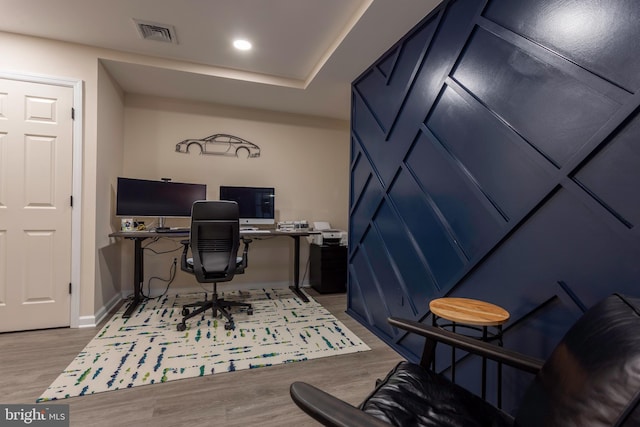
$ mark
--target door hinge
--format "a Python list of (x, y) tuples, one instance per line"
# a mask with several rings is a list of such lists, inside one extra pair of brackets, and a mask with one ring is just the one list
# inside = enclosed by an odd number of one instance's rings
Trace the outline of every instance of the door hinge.
[(75, 120), (75, 110), (72, 106), (71, 111), (71, 116), (72, 120)]
[(73, 207), (73, 197), (71, 194), (70, 199), (70, 206)]
[(72, 294), (72, 283), (69, 283), (69, 294)]

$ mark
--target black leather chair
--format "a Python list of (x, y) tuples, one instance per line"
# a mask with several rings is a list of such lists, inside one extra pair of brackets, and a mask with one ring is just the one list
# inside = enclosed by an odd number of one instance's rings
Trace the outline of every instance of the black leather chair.
[[(218, 297), (217, 288), (217, 283), (231, 281), (236, 274), (242, 274), (248, 264), (248, 250), (251, 240), (243, 238), (244, 249), (241, 257), (237, 256), (240, 244), (239, 223), (239, 210), (236, 202), (228, 201), (197, 201), (192, 205), (190, 239), (182, 242), (184, 246), (181, 261), (181, 269), (195, 275), (198, 282), (203, 283), (213, 283), (213, 289), (212, 298), (202, 301), (185, 305), (182, 311), (183, 318), (176, 328), (180, 331), (186, 330), (186, 320), (199, 315), (209, 309), (213, 310), (213, 316), (217, 317), (219, 313), (226, 318), (225, 329), (235, 329), (235, 324), (230, 311), (231, 307), (245, 307), (248, 314), (253, 314), (252, 304), (241, 302), (224, 300)], [(193, 257), (188, 257), (189, 249)], [(189, 310), (195, 307), (194, 312)]]
[[(419, 365), (403, 361), (377, 384), (375, 390), (356, 408), (306, 383), (296, 382), (291, 385), (290, 392), (295, 403), (312, 417), (327, 426), (458, 426), (462, 427), (485, 426), (561, 427), (610, 426), (640, 426), (640, 411), (637, 406), (640, 399), (640, 299), (614, 294), (589, 309), (571, 328), (545, 362), (503, 348), (416, 322), (390, 318), (389, 322), (394, 326), (426, 337), (424, 352)], [(520, 406), (512, 417), (430, 369), (436, 343), (444, 343), (534, 374), (535, 378), (526, 390)]]

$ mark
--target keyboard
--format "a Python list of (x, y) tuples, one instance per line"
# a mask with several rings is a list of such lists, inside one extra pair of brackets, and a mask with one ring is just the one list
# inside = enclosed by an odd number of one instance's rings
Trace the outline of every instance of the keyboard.
[(264, 233), (268, 233), (272, 232), (270, 230), (258, 229), (256, 230), (240, 230), (240, 233), (243, 234)]

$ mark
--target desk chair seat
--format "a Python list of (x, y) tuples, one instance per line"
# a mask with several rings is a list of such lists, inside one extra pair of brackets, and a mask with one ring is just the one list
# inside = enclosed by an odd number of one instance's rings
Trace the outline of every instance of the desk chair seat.
[[(214, 317), (220, 315), (226, 318), (225, 329), (230, 330), (236, 328), (230, 311), (231, 307), (244, 307), (249, 315), (253, 314), (252, 304), (226, 300), (218, 297), (217, 288), (217, 283), (231, 281), (236, 274), (243, 274), (248, 264), (248, 251), (250, 239), (242, 238), (244, 246), (242, 256), (237, 256), (240, 241), (239, 226), (239, 212), (237, 203), (229, 201), (198, 201), (193, 204), (191, 218), (190, 239), (182, 242), (184, 246), (181, 261), (181, 269), (194, 275), (199, 283), (213, 283), (213, 291), (211, 299), (207, 299), (207, 294), (203, 301), (184, 305), (182, 310), (183, 320), (176, 326), (179, 331), (186, 330), (186, 320), (199, 315), (211, 308)], [(189, 249), (192, 256), (188, 257)]]

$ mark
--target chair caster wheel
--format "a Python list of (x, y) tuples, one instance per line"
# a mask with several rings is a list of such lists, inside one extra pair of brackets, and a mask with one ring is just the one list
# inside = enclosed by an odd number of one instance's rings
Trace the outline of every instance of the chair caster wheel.
[(235, 326), (233, 323), (225, 323), (224, 327), (226, 331), (227, 330), (233, 330)]
[(185, 331), (186, 329), (186, 325), (185, 323), (181, 323), (177, 325), (177, 330), (180, 331)]
[(247, 309), (247, 314), (249, 315), (253, 315), (253, 309), (251, 308), (249, 309)]
[(182, 315), (185, 316), (189, 315), (190, 312), (188, 308), (183, 308), (182, 311)]

